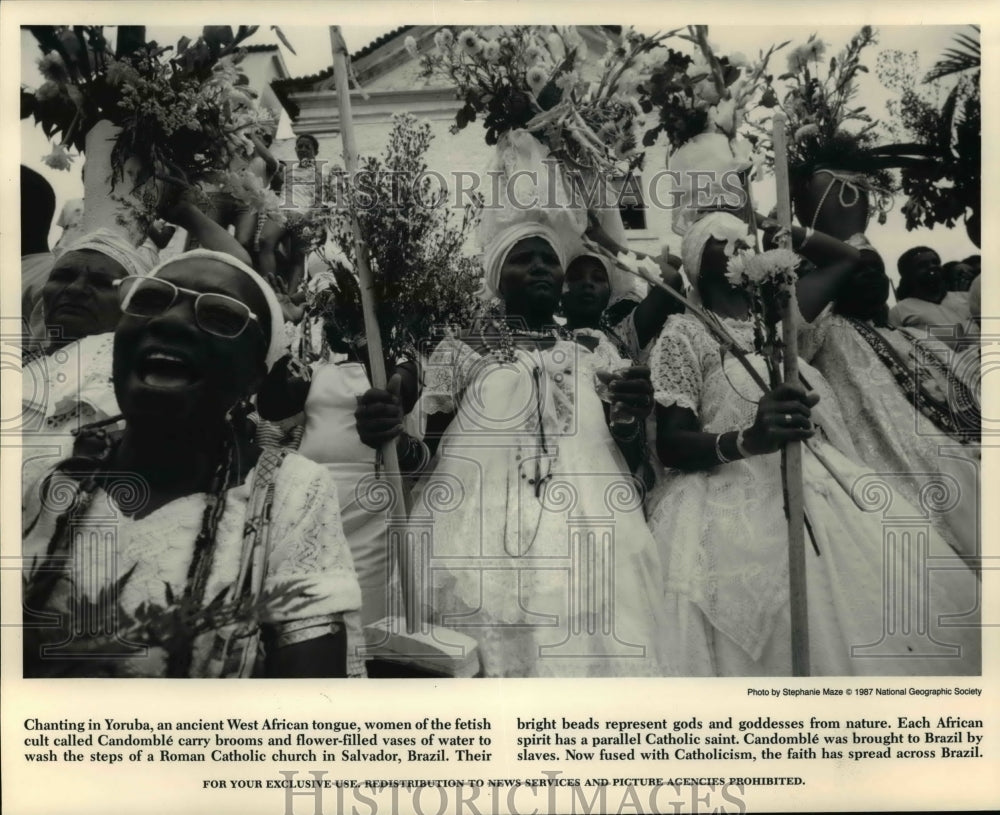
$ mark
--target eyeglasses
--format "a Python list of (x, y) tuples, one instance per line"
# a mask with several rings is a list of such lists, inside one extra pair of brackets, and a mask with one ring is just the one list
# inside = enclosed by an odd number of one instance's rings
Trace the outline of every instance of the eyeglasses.
[(247, 305), (229, 296), (212, 292), (201, 292), (179, 287), (168, 281), (153, 277), (131, 276), (115, 281), (123, 313), (141, 318), (153, 318), (164, 314), (176, 301), (180, 293), (194, 296), (194, 316), (198, 327), (211, 334), (225, 338), (237, 338), (251, 322), (263, 333), (258, 318)]

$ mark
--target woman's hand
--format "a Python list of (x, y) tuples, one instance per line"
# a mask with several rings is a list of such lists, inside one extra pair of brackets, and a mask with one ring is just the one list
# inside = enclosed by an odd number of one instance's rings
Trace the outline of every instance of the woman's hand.
[(752, 456), (776, 452), (789, 441), (803, 441), (812, 437), (814, 433), (811, 417), (811, 408), (819, 402), (819, 396), (813, 392), (808, 393), (799, 386), (781, 385), (763, 396), (759, 403), (756, 418), (752, 427), (744, 432), (743, 445)]
[(403, 432), (404, 412), (400, 395), (401, 377), (398, 373), (390, 377), (385, 390), (371, 388), (358, 398), (358, 404), (355, 415), (359, 437), (365, 445), (377, 449)]
[(651, 412), (654, 404), (653, 395), (653, 388), (650, 376), (650, 369), (645, 366), (634, 366), (619, 372), (614, 380), (610, 381), (609, 388), (612, 401), (612, 405), (616, 412), (623, 412), (643, 421)]

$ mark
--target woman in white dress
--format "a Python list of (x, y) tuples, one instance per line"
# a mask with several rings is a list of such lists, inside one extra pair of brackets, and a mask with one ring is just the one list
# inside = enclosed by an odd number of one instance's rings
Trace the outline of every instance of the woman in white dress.
[[(976, 674), (981, 666), (976, 614), (977, 578), (936, 534), (913, 542), (885, 533), (880, 516), (861, 510), (851, 491), (868, 472), (855, 463), (851, 434), (840, 415), (834, 395), (820, 373), (802, 361), (802, 374), (814, 392), (783, 386), (764, 395), (736, 359), (721, 356), (718, 342), (689, 314), (671, 316), (649, 359), (657, 404), (657, 452), (664, 466), (673, 470), (651, 497), (651, 525), (665, 568), (668, 648), (683, 674), (738, 676), (791, 674), (787, 540), (778, 452), (786, 440), (809, 440), (804, 451), (805, 507), (808, 521), (806, 551), (811, 672), (816, 675)], [(725, 280), (727, 259), (747, 227), (732, 216), (714, 213), (695, 224), (684, 238), (684, 268), (706, 307), (716, 313), (744, 350), (753, 351), (753, 330), (744, 294)], [(806, 319), (815, 318), (840, 282), (809, 274), (799, 280), (799, 306)], [(893, 579), (915, 592), (926, 585), (920, 609), (898, 608), (905, 596), (885, 588)], [(749, 357), (766, 381), (764, 361), (753, 353)]]
[(32, 627), (25, 639), (26, 675), (214, 677), (225, 676), (342, 676), (357, 669), (348, 662), (344, 618), (360, 608), (360, 592), (341, 524), (335, 488), (323, 468), (291, 453), (285, 457), (256, 448), (238, 417), (282, 350), (284, 338), (282, 311), (273, 291), (253, 270), (227, 254), (198, 249), (165, 262), (147, 277), (127, 277), (121, 287), (123, 316), (114, 335), (113, 381), (125, 424), (120, 432), (90, 434), (48, 480), (39, 515), (25, 519), (23, 553), (29, 564), (25, 592), (26, 621), (56, 611), (72, 629)]
[[(629, 366), (606, 339), (586, 346), (558, 332), (552, 316), (562, 291), (564, 256), (560, 238), (547, 226), (533, 221), (505, 228), (485, 247), (486, 290), (503, 298), (504, 309), (467, 332), (444, 339), (427, 362), (420, 405), (427, 415), (427, 441), (437, 445), (437, 466), (418, 488), (409, 524), (424, 524), (428, 541), (422, 586), (424, 612), (433, 623), (476, 638), (484, 676), (634, 676), (663, 674), (660, 568), (643, 513), (641, 489), (629, 475), (642, 448), (638, 426), (652, 406), (647, 369), (631, 368), (608, 387), (611, 406), (603, 404), (595, 386), (597, 371)], [(401, 411), (384, 401), (385, 425), (399, 422)]]

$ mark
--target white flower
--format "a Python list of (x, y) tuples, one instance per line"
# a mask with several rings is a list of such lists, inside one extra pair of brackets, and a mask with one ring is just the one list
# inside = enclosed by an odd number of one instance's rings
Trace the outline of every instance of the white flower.
[(787, 56), (789, 72), (797, 73), (806, 67), (810, 61), (818, 62), (825, 52), (827, 47), (824, 41), (812, 38), (809, 41), (797, 47)]
[(482, 42), (472, 29), (466, 29), (459, 34), (458, 41), (465, 53), (473, 57), (482, 50)]
[(556, 61), (561, 61), (565, 56), (565, 47), (562, 38), (557, 33), (551, 33), (546, 38), (546, 42), (550, 53)]
[(418, 57), (418, 50), (416, 41), (413, 36), (407, 36), (404, 41), (404, 47), (411, 57)]
[(536, 65), (528, 70), (526, 76), (526, 81), (533, 93), (538, 94), (544, 87), (548, 78), (547, 72), (541, 67)]
[(73, 160), (63, 145), (54, 145), (52, 150), (49, 154), (42, 157), (42, 161), (48, 166), (53, 169), (60, 170), (69, 170)]
[(577, 70), (561, 73), (553, 82), (557, 87), (565, 92), (571, 91), (581, 80), (579, 72)]
[(544, 49), (536, 45), (531, 45), (526, 49), (525, 54), (526, 61), (530, 64), (541, 62), (546, 59), (547, 55)]
[(489, 40), (483, 44), (483, 56), (487, 63), (495, 63), (498, 61), (500, 54), (500, 44), (495, 40)]
[(748, 67), (750, 63), (746, 55), (742, 52), (737, 51), (729, 55), (729, 61), (732, 66), (737, 67)]
[(686, 69), (686, 76), (693, 77), (703, 75), (711, 71), (702, 53), (699, 51), (694, 54), (691, 62)]
[(434, 39), (435, 45), (442, 49), (448, 49), (452, 44), (454, 39), (451, 30), (447, 28), (443, 28), (435, 34)]
[(707, 105), (713, 105), (719, 101), (720, 95), (714, 81), (711, 77), (708, 77), (695, 84), (693, 88), (697, 108), (699, 102), (702, 106)]
[(617, 92), (628, 95), (633, 94), (637, 89), (641, 81), (641, 78), (637, 70), (629, 68), (622, 72), (617, 82)]
[(818, 135), (819, 131), (819, 126), (813, 122), (799, 127), (795, 132), (793, 137), (794, 141), (799, 141), (813, 135)]
[(774, 249), (760, 254), (742, 253), (733, 257), (727, 265), (727, 277), (732, 284), (749, 288), (761, 285), (770, 281), (779, 282), (789, 282), (794, 279), (793, 275), (800, 262), (799, 256), (789, 249)]
[(714, 126), (724, 133), (729, 134), (734, 134), (736, 129), (736, 119), (737, 111), (734, 99), (727, 99), (721, 101), (709, 110), (708, 117), (709, 124)]

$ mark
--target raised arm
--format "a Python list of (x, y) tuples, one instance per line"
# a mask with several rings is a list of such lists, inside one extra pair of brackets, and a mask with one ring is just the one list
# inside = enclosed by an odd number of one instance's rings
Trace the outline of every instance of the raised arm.
[(253, 264), (249, 254), (225, 228), (215, 222), (191, 202), (182, 200), (171, 208), (164, 218), (170, 222), (187, 230), (199, 243), (203, 248), (228, 254), (249, 265)]

